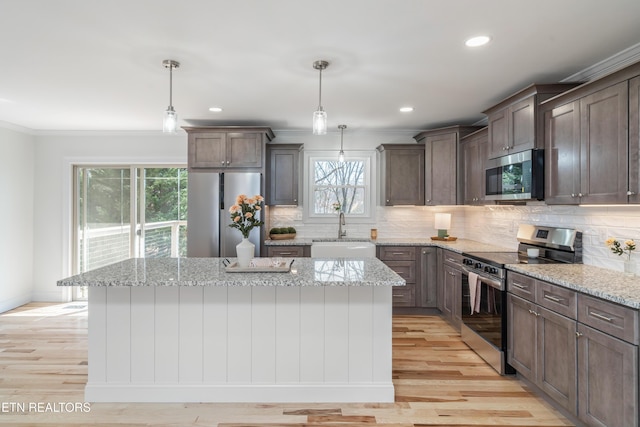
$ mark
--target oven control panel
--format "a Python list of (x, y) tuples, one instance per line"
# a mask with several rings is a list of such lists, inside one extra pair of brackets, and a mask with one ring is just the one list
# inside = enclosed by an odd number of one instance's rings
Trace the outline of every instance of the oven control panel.
[(478, 272), (482, 272), (487, 274), (501, 279), (505, 276), (504, 269), (500, 268), (469, 258), (463, 258), (462, 263), (466, 266)]

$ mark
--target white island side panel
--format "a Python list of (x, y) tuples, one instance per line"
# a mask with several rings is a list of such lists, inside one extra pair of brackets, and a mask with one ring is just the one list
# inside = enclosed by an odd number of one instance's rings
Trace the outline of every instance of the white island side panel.
[[(386, 286), (357, 288), (343, 287), (200, 287), (158, 286), (138, 289), (134, 287), (90, 288), (89, 359), (89, 376), (85, 398), (90, 402), (393, 402), (393, 385), (391, 379), (391, 288)], [(123, 368), (115, 376), (105, 375), (107, 366), (110, 370)], [(155, 378), (149, 379), (150, 368)]]

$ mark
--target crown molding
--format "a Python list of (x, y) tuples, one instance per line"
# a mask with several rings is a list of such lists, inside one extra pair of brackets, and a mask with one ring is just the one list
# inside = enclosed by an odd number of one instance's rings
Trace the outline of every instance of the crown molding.
[(6, 129), (25, 134), (32, 135), (37, 135), (37, 131), (8, 122), (0, 120), (0, 128)]
[(636, 62), (640, 61), (640, 42), (599, 62), (565, 78), (560, 82), (587, 82), (601, 77), (624, 68)]

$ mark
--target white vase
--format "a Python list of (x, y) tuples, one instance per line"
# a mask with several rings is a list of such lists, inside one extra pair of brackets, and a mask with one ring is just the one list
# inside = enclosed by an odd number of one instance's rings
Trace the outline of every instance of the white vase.
[(248, 267), (251, 260), (254, 256), (255, 246), (252, 242), (250, 242), (248, 238), (243, 238), (241, 242), (236, 245), (237, 262), (239, 267)]

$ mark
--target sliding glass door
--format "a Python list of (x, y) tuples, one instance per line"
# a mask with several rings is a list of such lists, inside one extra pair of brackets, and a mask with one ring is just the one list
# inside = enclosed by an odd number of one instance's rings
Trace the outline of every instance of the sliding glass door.
[[(171, 257), (186, 256), (187, 182), (187, 169), (178, 167), (108, 166), (75, 166), (74, 194), (74, 275), (133, 257)], [(75, 299), (86, 299), (86, 289), (77, 288)]]

